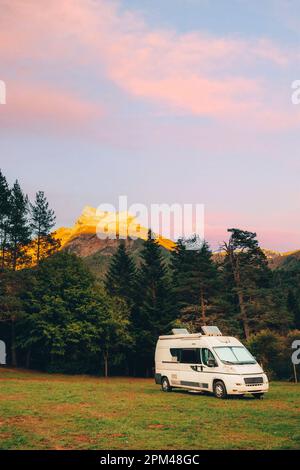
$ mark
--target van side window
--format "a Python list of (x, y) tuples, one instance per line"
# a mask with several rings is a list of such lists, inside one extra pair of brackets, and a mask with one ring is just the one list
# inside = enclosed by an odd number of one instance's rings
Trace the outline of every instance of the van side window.
[(180, 360), (181, 363), (190, 364), (197, 364), (201, 362), (200, 359), (200, 353), (199, 355), (200, 350), (198, 349), (181, 349)]
[(205, 365), (207, 365), (209, 359), (211, 359), (215, 360), (214, 356), (210, 350), (206, 348), (202, 348), (202, 363)]
[(172, 360), (176, 362), (180, 362), (180, 349), (176, 348), (171, 348), (170, 351), (172, 358)]

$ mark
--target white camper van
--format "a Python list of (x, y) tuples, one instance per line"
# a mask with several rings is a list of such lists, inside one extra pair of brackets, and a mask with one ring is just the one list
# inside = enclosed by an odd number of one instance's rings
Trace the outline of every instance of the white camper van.
[(199, 391), (212, 392), (218, 398), (224, 398), (228, 395), (237, 395), (252, 394), (257, 398), (262, 398), (269, 388), (268, 379), (260, 365), (240, 341), (233, 337), (223, 336), (216, 326), (202, 326), (203, 333), (190, 334), (184, 329), (173, 329), (173, 335), (160, 336), (156, 345), (155, 360), (155, 382), (161, 385), (162, 391), (169, 392), (173, 387)]

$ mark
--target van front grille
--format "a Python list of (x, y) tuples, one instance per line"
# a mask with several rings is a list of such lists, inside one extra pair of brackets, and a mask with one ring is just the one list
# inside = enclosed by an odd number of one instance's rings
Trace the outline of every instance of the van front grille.
[(249, 378), (244, 378), (244, 381), (246, 385), (250, 386), (255, 385), (259, 385), (263, 384), (263, 377), (247, 377)]

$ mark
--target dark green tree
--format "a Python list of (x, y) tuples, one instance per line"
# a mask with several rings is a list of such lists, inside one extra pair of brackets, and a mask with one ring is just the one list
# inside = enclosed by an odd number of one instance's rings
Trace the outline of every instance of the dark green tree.
[(102, 301), (102, 309), (98, 308), (99, 315), (98, 320), (101, 329), (100, 342), (100, 346), (103, 358), (104, 370), (104, 376), (109, 376), (109, 365), (111, 362), (116, 365), (120, 365), (124, 362), (123, 359), (128, 357), (128, 352), (132, 350), (133, 342), (132, 333), (130, 327), (129, 312), (127, 303), (123, 300), (119, 298), (111, 298), (102, 291), (100, 298)]
[(0, 265), (1, 269), (4, 269), (6, 262), (6, 251), (8, 247), (9, 218), (11, 208), (10, 207), (10, 191), (5, 177), (0, 170), (0, 252), (1, 260)]
[(283, 364), (284, 338), (277, 333), (270, 330), (262, 330), (254, 335), (252, 335), (248, 338), (247, 345), (252, 354), (256, 357), (258, 361), (263, 367), (267, 372), (270, 377), (275, 379), (280, 377), (280, 372), (283, 368)]
[[(126, 364), (125, 368), (127, 374), (134, 373), (135, 354), (134, 345), (134, 338), (136, 333), (136, 329), (134, 321), (136, 319), (137, 305), (137, 269), (134, 261), (127, 251), (125, 241), (121, 240), (119, 244), (116, 252), (112, 257), (104, 282), (106, 291), (116, 302), (120, 301), (125, 303), (129, 314), (128, 321), (128, 333), (131, 337), (130, 348), (126, 348)], [(111, 344), (115, 344), (113, 340)]]
[(28, 219), (29, 206), (28, 197), (23, 192), (17, 180), (11, 189), (10, 206), (9, 222), (8, 243), (8, 247), (10, 266), (14, 271), (18, 268), (23, 267), (31, 261), (28, 253), (28, 246), (30, 242), (31, 231)]
[(282, 302), (284, 302), (287, 309), (288, 313), (292, 318), (292, 323), (294, 328), (300, 329), (300, 264), (299, 253), (298, 253), (289, 260), (289, 256), (280, 268), (275, 269), (273, 273), (274, 285), (274, 289), (281, 298)]
[[(18, 344), (26, 356), (31, 355), (31, 364), (35, 367), (51, 371), (72, 372), (99, 372), (103, 363), (107, 373), (109, 353), (118, 347), (120, 352), (125, 346), (126, 341), (130, 339), (127, 333), (128, 313), (125, 305), (113, 301), (97, 285), (92, 275), (85, 266), (81, 259), (65, 252), (60, 252), (42, 261), (34, 271), (34, 277), (31, 283), (31, 288), (23, 298), (23, 302), (25, 314), (18, 331)], [(114, 356), (110, 358), (113, 363)]]
[(141, 254), (141, 266), (139, 272), (139, 307), (135, 321), (134, 319), (137, 332), (136, 337), (137, 351), (137, 355), (148, 375), (152, 372), (155, 346), (158, 336), (162, 334), (166, 334), (170, 329), (176, 317), (176, 310), (174, 305), (168, 270), (161, 253), (161, 248), (157, 242), (152, 236), (151, 230), (149, 230), (147, 239), (144, 244)]
[(172, 281), (174, 294), (174, 300), (176, 300), (176, 306), (178, 310), (178, 315), (180, 315), (182, 309), (188, 305), (190, 301), (190, 283), (191, 267), (193, 263), (193, 256), (194, 254), (192, 250), (188, 250), (186, 244), (183, 239), (179, 239), (177, 242), (175, 247), (171, 254)]
[(121, 241), (118, 246), (116, 253), (112, 257), (105, 279), (105, 288), (110, 295), (118, 297), (125, 300), (129, 306), (132, 306), (136, 297), (137, 281), (137, 273), (135, 263), (127, 251), (124, 241)]
[(49, 204), (43, 191), (37, 191), (34, 203), (30, 203), (31, 221), (30, 225), (33, 237), (33, 248), (35, 252), (35, 260), (37, 264), (44, 258), (54, 253), (59, 247), (59, 243), (51, 233), (51, 231), (55, 224), (55, 215), (53, 210), (49, 208)]
[(211, 250), (205, 241), (197, 244), (191, 239), (185, 241), (179, 240), (172, 254), (173, 280), (173, 284), (176, 298), (180, 311), (180, 318), (184, 323), (188, 323), (193, 330), (199, 330), (200, 327), (207, 324), (208, 319), (214, 312), (215, 303), (218, 289), (218, 278), (217, 265), (214, 263)]
[(251, 333), (262, 327), (268, 327), (268, 320), (275, 324), (280, 318), (280, 312), (275, 322), (276, 311), (275, 308), (276, 302), (273, 296), (271, 271), (268, 266), (267, 258), (261, 249), (256, 238), (256, 233), (235, 229), (228, 229), (231, 235), (228, 243), (224, 243), (223, 247), (225, 252), (224, 264), (231, 273), (234, 287), (234, 292), (237, 297), (239, 309), (239, 316), (245, 337), (248, 339)]
[(287, 300), (287, 307), (289, 312), (293, 315), (293, 319), (294, 327), (298, 330), (300, 330), (300, 303), (292, 289), (288, 289)]

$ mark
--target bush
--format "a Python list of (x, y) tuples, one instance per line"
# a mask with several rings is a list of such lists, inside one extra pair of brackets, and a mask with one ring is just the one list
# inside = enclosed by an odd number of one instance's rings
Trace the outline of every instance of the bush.
[(293, 380), (293, 369), (291, 360), (292, 350), (291, 346), (294, 339), (300, 339), (300, 330), (292, 330), (288, 335), (284, 337), (270, 330), (263, 330), (255, 335), (251, 336), (247, 342), (248, 348), (257, 359), (268, 375), (270, 379), (282, 379)]
[(269, 330), (263, 330), (255, 335), (251, 336), (247, 343), (248, 347), (257, 360), (262, 366), (268, 375), (270, 379), (275, 379), (280, 378), (282, 371), (283, 359), (284, 343), (283, 338), (276, 333)]

